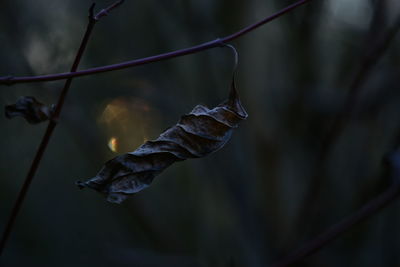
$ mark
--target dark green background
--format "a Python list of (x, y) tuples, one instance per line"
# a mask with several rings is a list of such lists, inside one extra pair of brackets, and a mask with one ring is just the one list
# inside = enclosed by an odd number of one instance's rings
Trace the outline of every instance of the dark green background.
[[(299, 220), (299, 212), (318, 163), (318, 151), (335, 115), (342, 107), (351, 84), (366, 55), (399, 14), (399, 1), (337, 0), (315, 1), (234, 41), (240, 55), (238, 70), (238, 89), (249, 116), (234, 133), (228, 144), (218, 152), (202, 159), (190, 160), (175, 164), (155, 179), (153, 185), (119, 205), (107, 203), (102, 196), (91, 190), (80, 191), (73, 182), (94, 176), (104, 162), (121, 153), (134, 150), (146, 139), (152, 139), (199, 103), (215, 106), (227, 97), (233, 61), (232, 52), (226, 48), (216, 48), (193, 55), (119, 71), (74, 79), (60, 121), (29, 192), (0, 262), (0, 266), (244, 266), (255, 267), (268, 265), (352, 212), (385, 188), (390, 182), (383, 174), (382, 158), (392, 148), (400, 129), (399, 107), (400, 99), (400, 38), (395, 38), (386, 53), (366, 77), (352, 117), (338, 138), (325, 163), (320, 192), (314, 199), (319, 208), (318, 214)], [(141, 1), (128, 0), (97, 24), (79, 69), (117, 63), (186, 47), (228, 35), (281, 9), (294, 1), (153, 0)], [(68, 71), (86, 26), (89, 1), (43, 0), (1, 0), (0, 5), (0, 76), (24, 76), (55, 73)], [(400, 203), (396, 202), (381, 213), (343, 235), (339, 239), (309, 258), (299, 266), (400, 266)], [(1, 232), (47, 125), (28, 125), (21, 117), (7, 120), (3, 115), (0, 119), (1, 156), (0, 161), (0, 226)], [(48, 104), (55, 102), (64, 82), (53, 82), (0, 87), (0, 106), (14, 103), (20, 96), (31, 95)], [(116, 107), (115, 119), (105, 122), (104, 111), (109, 104)], [(117, 137), (120, 145), (116, 154), (106, 146), (111, 137)], [(97, 10), (109, 5), (111, 1), (97, 1)]]

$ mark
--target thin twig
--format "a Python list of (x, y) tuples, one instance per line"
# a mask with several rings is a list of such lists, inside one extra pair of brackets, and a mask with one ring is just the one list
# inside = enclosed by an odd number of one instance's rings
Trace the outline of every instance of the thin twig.
[[(60, 95), (52, 118), (49, 122), (33, 161), (23, 184), (17, 198), (0, 241), (0, 257), (4, 249), (16, 219), (29, 188), (38, 168), (45, 151), (56, 126), (67, 94), (68, 93), (73, 77), (67, 79)], [(74, 61), (70, 71), (74, 73), (77, 69), (82, 56), (85, 49), (94, 26), (97, 21), (96, 16), (93, 15), (94, 5), (93, 3), (89, 10), (89, 19), (87, 27)]]
[(272, 265), (271, 267), (283, 267), (292, 265), (299, 262), (308, 256), (314, 253), (326, 245), (357, 224), (366, 220), (388, 205), (400, 195), (400, 150), (397, 150), (389, 159), (391, 166), (392, 177), (393, 181), (391, 186), (384, 192), (366, 204), (353, 214), (327, 229), (326, 231), (307, 243), (297, 250), (290, 254), (282, 260)]
[(118, 1), (106, 8), (101, 10), (98, 14), (97, 13), (95, 17), (94, 15), (94, 19), (96, 20), (99, 20), (100, 18), (108, 15), (110, 11), (114, 9), (120, 5), (124, 2), (124, 0), (120, 0)]
[(242, 29), (228, 36), (211, 41), (191, 47), (183, 49), (161, 54), (148, 57), (105, 66), (93, 68), (75, 72), (46, 75), (37, 76), (15, 77), (10, 76), (4, 77), (0, 77), (0, 85), (10, 85), (18, 83), (22, 83), (41, 82), (58, 80), (81, 76), (90, 75), (105, 72), (118, 70), (151, 63), (195, 53), (209, 49), (222, 46), (227, 43), (244, 35), (269, 22), (312, 0), (301, 0), (256, 23)]

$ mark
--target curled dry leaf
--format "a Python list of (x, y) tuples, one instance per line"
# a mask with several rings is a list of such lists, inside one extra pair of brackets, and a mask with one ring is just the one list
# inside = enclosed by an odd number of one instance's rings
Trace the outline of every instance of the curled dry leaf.
[(54, 110), (54, 105), (50, 106), (47, 106), (38, 101), (32, 96), (24, 96), (19, 98), (15, 104), (5, 106), (5, 115), (8, 119), (18, 116), (24, 117), (29, 123), (33, 124), (37, 124), (50, 119)]
[(175, 162), (184, 160), (190, 158), (198, 158), (203, 157), (218, 150), (224, 146), (226, 142), (230, 139), (233, 129), (237, 127), (238, 123), (247, 117), (247, 113), (242, 106), (235, 87), (234, 82), (232, 82), (231, 92), (228, 100), (214, 108), (210, 109), (202, 105), (198, 105), (188, 114), (182, 116), (177, 124), (164, 131), (156, 140), (148, 141), (134, 151), (118, 156), (107, 162), (96, 176), (84, 182), (77, 182), (77, 185), (82, 188), (87, 187), (94, 189), (106, 195), (108, 201), (116, 203), (121, 203), (129, 195), (137, 192), (145, 188), (150, 185), (156, 175)]

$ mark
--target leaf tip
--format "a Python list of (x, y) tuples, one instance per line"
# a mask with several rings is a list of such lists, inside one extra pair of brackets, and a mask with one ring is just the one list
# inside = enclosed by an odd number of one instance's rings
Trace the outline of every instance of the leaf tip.
[(76, 185), (77, 185), (79, 189), (83, 189), (87, 186), (85, 186), (85, 182), (80, 181), (76, 181), (75, 184)]

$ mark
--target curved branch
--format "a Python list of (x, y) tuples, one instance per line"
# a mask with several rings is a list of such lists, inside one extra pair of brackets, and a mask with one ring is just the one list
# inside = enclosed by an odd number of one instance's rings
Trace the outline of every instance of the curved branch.
[(161, 54), (143, 58), (110, 65), (103, 66), (84, 70), (75, 72), (45, 75), (38, 76), (16, 77), (9, 76), (5, 77), (0, 77), (0, 85), (12, 85), (18, 83), (44, 82), (64, 79), (95, 74), (105, 72), (118, 70), (151, 63), (195, 53), (205, 50), (221, 46), (248, 33), (261, 26), (277, 18), (302, 5), (310, 1), (311, 0), (301, 0), (256, 23), (246, 27), (228, 36), (198, 45), (191, 47)]

